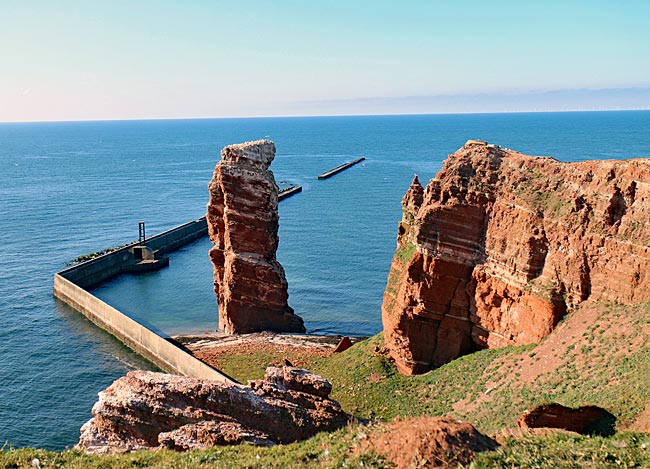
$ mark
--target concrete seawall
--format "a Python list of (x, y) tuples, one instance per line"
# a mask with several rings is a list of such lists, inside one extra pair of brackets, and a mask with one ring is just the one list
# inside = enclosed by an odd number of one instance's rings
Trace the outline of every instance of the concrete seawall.
[(189, 222), (166, 231), (147, 239), (146, 243), (152, 250), (160, 252), (162, 254), (166, 254), (175, 250), (198, 239), (208, 235), (206, 216), (199, 219)]
[[(200, 361), (184, 350), (96, 297), (86, 290), (122, 273), (124, 267), (132, 258), (129, 249), (139, 243), (133, 243), (115, 251), (56, 273), (54, 277), (54, 296), (83, 314), (95, 324), (113, 335), (133, 350), (146, 358), (166, 372), (231, 383), (236, 382), (217, 370)], [(147, 245), (153, 250), (163, 253), (168, 253), (206, 235), (207, 227), (205, 218), (201, 218), (156, 235), (146, 240)]]
[[(129, 250), (140, 243), (134, 242), (119, 249), (61, 271), (58, 274), (84, 289), (90, 289), (124, 272), (126, 265), (130, 263), (133, 258)], [(146, 239), (147, 246), (160, 254), (166, 254), (207, 235), (207, 225), (206, 218), (202, 217), (171, 229)]]
[(140, 354), (165, 371), (177, 374), (227, 382), (234, 382), (230, 378), (195, 358), (182, 349), (122, 313), (60, 275), (55, 273), (54, 282), (54, 288), (55, 296), (83, 314), (100, 327), (115, 336), (133, 350)]

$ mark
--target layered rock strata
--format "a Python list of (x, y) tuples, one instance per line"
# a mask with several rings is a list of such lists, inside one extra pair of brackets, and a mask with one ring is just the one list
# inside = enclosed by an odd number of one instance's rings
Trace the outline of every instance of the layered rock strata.
[(221, 153), (222, 159), (216, 166), (209, 188), (210, 198), (207, 208), (207, 222), (210, 237), (214, 245), (209, 254), (213, 265), (215, 290), (218, 301), (220, 329), (228, 333), (248, 333), (261, 331), (290, 332), (305, 332), (303, 321), (288, 304), (287, 283), (284, 270), (276, 258), (278, 243), (278, 188), (269, 167), (275, 156), (275, 144), (270, 141), (262, 140), (224, 147)]
[(78, 447), (88, 453), (98, 454), (127, 452), (147, 448), (166, 447), (178, 450), (205, 448), (217, 445), (247, 443), (266, 446), (297, 441), (308, 438), (319, 432), (336, 430), (350, 422), (351, 416), (345, 413), (337, 402), (328, 398), (332, 385), (320, 376), (297, 367), (267, 368), (264, 380), (250, 381), (248, 386), (144, 371), (134, 371), (119, 379), (99, 395), (99, 399), (92, 409), (94, 417), (82, 427)]
[(407, 374), (419, 373), (477, 349), (536, 343), (550, 333), (565, 313), (588, 299), (633, 303), (650, 300), (650, 159), (564, 163), (549, 157), (533, 157), (478, 141), (469, 142), (449, 157), (438, 174), (424, 189), (416, 177), (402, 201), (403, 216), (398, 228), (398, 245), (392, 264), (382, 308), (386, 345), (399, 370)]

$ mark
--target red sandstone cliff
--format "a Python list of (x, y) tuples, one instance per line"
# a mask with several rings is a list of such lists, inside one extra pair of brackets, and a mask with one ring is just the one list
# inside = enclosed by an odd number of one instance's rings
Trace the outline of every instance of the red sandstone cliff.
[(468, 141), (466, 145), (450, 156), (437, 176), (423, 189), (416, 177), (403, 200), (403, 218), (399, 225), (398, 244), (391, 268), (382, 308), (386, 345), (399, 370), (405, 374), (419, 373), (477, 349), (534, 343), (549, 334), (566, 312), (588, 299), (633, 303), (650, 300), (650, 159), (564, 163), (548, 157), (533, 157), (478, 141)]
[(269, 167), (275, 155), (274, 142), (262, 140), (224, 147), (221, 153), (222, 159), (216, 166), (212, 180), (209, 185), (210, 199), (207, 208), (207, 222), (210, 237), (215, 246), (209, 251), (214, 270), (215, 290), (218, 300), (220, 329), (228, 333), (247, 333), (267, 330), (279, 332), (305, 332), (303, 321), (288, 305), (287, 283), (284, 270), (276, 258), (278, 243), (278, 188)]

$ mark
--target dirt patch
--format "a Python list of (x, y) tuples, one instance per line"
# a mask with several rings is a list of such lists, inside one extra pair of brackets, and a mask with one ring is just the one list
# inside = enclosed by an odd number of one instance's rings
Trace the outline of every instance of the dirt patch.
[[(280, 334), (268, 332), (257, 333), (236, 335), (216, 334), (206, 334), (198, 336), (182, 336), (174, 337), (174, 341), (180, 344), (198, 359), (218, 369), (222, 367), (226, 358), (233, 355), (253, 356), (260, 353), (264, 353), (275, 357), (269, 365), (274, 366), (290, 365), (298, 367), (308, 366), (313, 357), (327, 357), (333, 354), (342, 337), (338, 336), (323, 336), (299, 334)], [(355, 343), (365, 338), (352, 338), (350, 342)]]
[[(568, 363), (574, 362), (577, 370), (582, 374), (590, 374), (589, 366), (599, 362), (610, 362), (615, 358), (627, 355), (642, 346), (646, 337), (647, 330), (644, 324), (638, 324), (637, 317), (630, 317), (626, 314), (618, 314), (606, 311), (615, 308), (602, 303), (586, 302), (578, 309), (565, 318), (558, 328), (535, 349), (534, 353), (523, 356), (520, 363), (521, 373), (519, 380), (530, 383), (549, 375)], [(585, 355), (590, 355), (590, 360), (585, 360)], [(603, 353), (593, 353), (597, 350)]]
[(650, 404), (647, 404), (641, 413), (639, 413), (634, 423), (630, 426), (629, 430), (633, 431), (646, 432), (650, 432)]
[(469, 423), (457, 419), (434, 417), (420, 417), (406, 420), (397, 420), (370, 430), (366, 442), (359, 447), (361, 451), (373, 450), (384, 457), (395, 465), (397, 469), (417, 467), (453, 467), (457, 465), (468, 465), (473, 459), (476, 452), (495, 450), (499, 446), (495, 441), (479, 432)]

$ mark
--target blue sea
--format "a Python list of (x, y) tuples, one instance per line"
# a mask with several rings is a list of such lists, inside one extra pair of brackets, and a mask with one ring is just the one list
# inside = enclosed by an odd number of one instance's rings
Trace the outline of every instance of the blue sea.
[[(28, 446), (59, 450), (74, 445), (100, 390), (131, 369), (152, 366), (73, 310), (52, 298), (52, 275), (77, 255), (127, 243), (137, 238), (139, 221), (145, 221), (150, 235), (204, 215), (209, 181), (222, 146), (265, 137), (276, 142), (277, 156), (271, 167), (279, 184), (302, 184), (304, 192), (280, 202), (280, 244), (278, 256), (287, 273), (291, 306), (304, 318), (308, 332), (369, 336), (380, 331), (382, 295), (395, 246), (401, 199), (416, 172), (424, 182), (433, 177), (445, 158), (469, 139), (481, 139), (534, 155), (550, 155), (564, 161), (650, 157), (650, 111), (608, 112), (230, 119), (0, 124), (0, 383), (0, 447), (5, 441), (15, 447)], [(132, 316), (168, 334), (200, 332), (217, 329), (217, 309), (208, 257), (209, 240), (203, 239), (172, 254), (170, 267), (154, 274), (119, 277), (97, 289), (95, 294)], [(317, 174), (363, 155), (367, 161), (322, 182), (316, 179)]]

